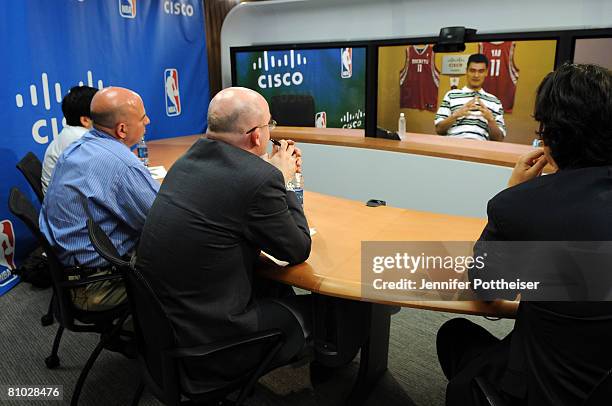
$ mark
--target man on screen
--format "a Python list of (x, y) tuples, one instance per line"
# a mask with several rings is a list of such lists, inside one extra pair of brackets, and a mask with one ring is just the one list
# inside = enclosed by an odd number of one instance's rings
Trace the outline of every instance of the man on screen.
[(454, 89), (447, 92), (436, 114), (434, 122), (437, 134), (469, 139), (502, 141), (506, 134), (502, 104), (497, 97), (485, 91), (482, 86), (487, 76), (489, 61), (483, 54), (473, 54), (468, 59), (466, 71), (466, 77), (467, 85), (460, 89)]

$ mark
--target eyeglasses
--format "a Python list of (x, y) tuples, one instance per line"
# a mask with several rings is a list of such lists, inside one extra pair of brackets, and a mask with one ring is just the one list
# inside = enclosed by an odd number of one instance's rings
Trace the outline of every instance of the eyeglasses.
[(535, 134), (541, 139), (542, 139), (544, 132), (544, 125), (541, 121), (539, 124), (539, 129), (535, 131)]
[(268, 126), (270, 131), (274, 130), (277, 124), (277, 122), (273, 119), (271, 118), (269, 122), (266, 124), (260, 126), (256, 126), (251, 129), (244, 134), (249, 134), (259, 128), (262, 128)]

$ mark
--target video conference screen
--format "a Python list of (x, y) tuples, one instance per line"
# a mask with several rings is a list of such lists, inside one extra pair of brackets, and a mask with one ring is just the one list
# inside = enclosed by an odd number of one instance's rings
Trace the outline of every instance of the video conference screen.
[(581, 64), (596, 64), (607, 68), (608, 69), (612, 69), (612, 38), (587, 38), (583, 39), (579, 39), (575, 40), (573, 62)]
[(467, 59), (471, 54), (482, 53), (490, 60), (486, 78), (482, 87), (485, 91), (494, 95), (500, 100), (503, 107), (507, 133), (504, 142), (529, 144), (533, 142), (538, 125), (532, 117), (537, 87), (545, 76), (554, 69), (557, 40), (524, 40), (520, 41), (507, 41), (467, 43), (465, 51), (458, 53), (433, 53), (433, 44), (415, 44), (395, 46), (383, 46), (379, 48), (377, 126), (392, 131), (397, 131), (399, 113), (404, 113), (406, 118), (406, 132), (436, 134), (434, 120), (446, 93), (452, 89), (462, 89), (466, 84), (466, 73)]
[(234, 85), (253, 89), (265, 97), (269, 104), (272, 116), (280, 125), (328, 128), (342, 128), (365, 129), (366, 51), (365, 47), (337, 47), (339, 48), (263, 50), (232, 50), (233, 75), (232, 80)]

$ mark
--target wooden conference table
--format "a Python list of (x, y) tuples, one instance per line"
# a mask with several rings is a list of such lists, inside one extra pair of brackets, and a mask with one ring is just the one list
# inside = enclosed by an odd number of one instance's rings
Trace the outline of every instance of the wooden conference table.
[[(484, 219), (455, 216), (388, 207), (368, 207), (363, 203), (306, 191), (304, 198), (304, 209), (310, 226), (317, 230), (313, 237), (311, 255), (305, 263), (281, 269), (271, 264), (258, 270), (260, 275), (323, 295), (359, 301), (368, 302), (369, 333), (367, 341), (362, 347), (358, 379), (347, 404), (362, 403), (374, 384), (387, 369), (387, 362), (390, 320), (389, 305), (468, 314), (501, 317), (513, 317), (517, 306), (517, 302), (442, 301), (397, 301), (373, 300), (362, 295), (361, 265), (361, 241), (473, 241), (478, 238), (485, 224)], [(168, 170), (176, 159), (197, 140), (197, 136), (151, 141), (149, 154), (151, 165), (164, 165)]]
[[(304, 208), (309, 224), (318, 231), (314, 238), (310, 257), (305, 263), (287, 268), (280, 272), (274, 267), (259, 270), (262, 275), (313, 292), (355, 300), (369, 300), (361, 296), (360, 250), (362, 241), (473, 241), (478, 238), (485, 224), (484, 219), (439, 214), (389, 207), (366, 207), (364, 203), (306, 191)], [(513, 317), (516, 310), (516, 302), (487, 303), (478, 301), (450, 302), (393, 301), (380, 303), (440, 311), (499, 317)], [(148, 142), (151, 165), (163, 165), (167, 170), (200, 136), (187, 136)]]

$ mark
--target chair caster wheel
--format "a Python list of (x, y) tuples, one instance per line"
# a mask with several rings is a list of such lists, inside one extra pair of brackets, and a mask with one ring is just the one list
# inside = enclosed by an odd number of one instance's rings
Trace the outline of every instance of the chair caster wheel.
[(41, 325), (44, 326), (48, 326), (53, 324), (54, 320), (52, 315), (46, 314), (41, 317)]
[(59, 357), (56, 355), (50, 355), (49, 357), (45, 358), (45, 363), (48, 369), (55, 369), (60, 363)]

